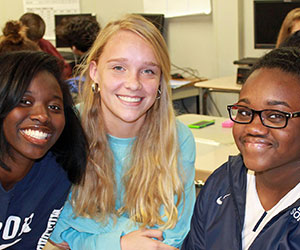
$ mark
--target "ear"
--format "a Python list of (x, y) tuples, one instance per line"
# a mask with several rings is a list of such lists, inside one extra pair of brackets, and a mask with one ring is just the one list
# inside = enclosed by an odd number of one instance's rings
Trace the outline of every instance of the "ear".
[(95, 83), (99, 83), (100, 81), (100, 73), (99, 75), (97, 65), (95, 61), (91, 61), (89, 68), (89, 74), (91, 78)]

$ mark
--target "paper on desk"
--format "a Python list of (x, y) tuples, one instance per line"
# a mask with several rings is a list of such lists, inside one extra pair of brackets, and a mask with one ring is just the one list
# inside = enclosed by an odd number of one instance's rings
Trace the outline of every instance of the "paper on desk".
[(170, 85), (172, 89), (175, 89), (188, 84), (192, 82), (189, 80), (179, 80), (171, 79), (170, 81)]
[(212, 145), (217, 146), (221, 145), (219, 144), (221, 143), (210, 139), (199, 138), (195, 138), (195, 142), (199, 143)]

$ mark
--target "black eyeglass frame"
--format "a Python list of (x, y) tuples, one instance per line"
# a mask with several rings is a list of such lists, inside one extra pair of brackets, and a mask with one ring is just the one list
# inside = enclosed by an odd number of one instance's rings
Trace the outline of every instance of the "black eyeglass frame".
[[(273, 109), (255, 110), (250, 108), (246, 106), (241, 105), (237, 105), (233, 104), (234, 105), (227, 105), (227, 109), (229, 114), (230, 119), (234, 122), (240, 124), (250, 124), (253, 120), (256, 113), (259, 117), (261, 121), (261, 122), (265, 127), (277, 129), (281, 129), (286, 127), (289, 119), (294, 118), (300, 117), (300, 111), (296, 112), (289, 112), (278, 110)], [(276, 127), (268, 125), (265, 124), (263, 118), (261, 114), (265, 111), (272, 111), (277, 112), (283, 114), (286, 118), (284, 126)], [(231, 114), (231, 109), (234, 107), (240, 107), (249, 109), (252, 113), (251, 118), (248, 122), (241, 122), (233, 119), (232, 115)]]

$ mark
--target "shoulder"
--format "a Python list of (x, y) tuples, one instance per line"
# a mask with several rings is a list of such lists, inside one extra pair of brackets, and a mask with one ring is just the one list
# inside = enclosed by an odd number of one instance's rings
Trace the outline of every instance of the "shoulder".
[(28, 183), (23, 183), (26, 187), (22, 186), (28, 191), (28, 195), (34, 197), (37, 199), (43, 200), (43, 204), (48, 208), (61, 208), (65, 201), (70, 190), (71, 184), (68, 178), (67, 174), (60, 164), (56, 162), (56, 157), (49, 151), (46, 156), (40, 161), (36, 163), (33, 167), (37, 173), (32, 175), (27, 179)]
[(177, 119), (176, 120), (176, 126), (179, 137), (180, 136), (187, 134), (193, 136), (191, 130), (183, 123)]
[(178, 137), (179, 143), (182, 148), (181, 144), (190, 145), (190, 147), (195, 147), (195, 142), (194, 137), (190, 129), (184, 124), (180, 121), (176, 119), (176, 125)]
[(40, 39), (38, 43), (38, 44), (42, 50), (43, 51), (48, 53), (62, 60), (63, 60), (63, 58), (59, 52), (57, 50), (53, 44), (49, 41), (44, 39)]
[(219, 205), (215, 201), (220, 197), (226, 196), (227, 194), (231, 194), (231, 196), (240, 197), (244, 196), (246, 191), (247, 177), (247, 171), (243, 163), (242, 157), (239, 155), (235, 156), (230, 156), (228, 161), (226, 162), (218, 168), (209, 176), (201, 190), (197, 200), (202, 203), (207, 205), (209, 207), (210, 205), (214, 206)]
[[(194, 155), (195, 153), (196, 147), (194, 137), (190, 129), (184, 124), (178, 120), (176, 120), (176, 124), (178, 139), (179, 146), (183, 156), (190, 157)], [(182, 152), (189, 152), (189, 155), (185, 155), (187, 154)]]
[(45, 156), (39, 161), (34, 164), (34, 168), (38, 171), (39, 171), (39, 177), (41, 181), (45, 182), (45, 181), (50, 185), (57, 185), (58, 183), (61, 185), (60, 188), (61, 190), (66, 189), (68, 189), (70, 185), (66, 172), (62, 167), (56, 160), (55, 156), (52, 152), (48, 152), (46, 156)]
[(212, 173), (208, 178), (205, 185), (209, 186), (213, 185), (220, 186), (221, 184), (228, 185), (229, 185), (230, 179), (234, 179), (235, 181), (240, 182), (242, 176), (243, 178), (246, 174), (246, 169), (245, 169), (241, 155), (237, 155), (235, 156), (229, 156), (229, 157), (228, 161), (223, 164)]
[(70, 87), (70, 91), (73, 93), (78, 93), (78, 87), (80, 79), (80, 77), (79, 76), (75, 76), (77, 77), (70, 78), (66, 80), (66, 82), (69, 86)]
[(204, 185), (201, 189), (197, 199), (200, 200), (206, 204), (212, 203), (215, 204), (216, 198), (231, 192), (234, 185), (240, 192), (242, 189), (242, 184), (246, 180), (247, 176), (245, 168), (243, 166), (243, 162), (241, 156), (237, 155), (238, 156), (230, 156), (227, 162), (226, 162), (218, 168), (209, 176)]
[(194, 137), (191, 131), (186, 125), (181, 122), (177, 120), (176, 119), (177, 132), (178, 136), (179, 150), (180, 150), (179, 155), (180, 164), (183, 166), (183, 170), (189, 178), (194, 176), (195, 172), (195, 168), (196, 148)]
[(43, 50), (48, 48), (52, 48), (51, 49), (55, 47), (51, 44), (51, 42), (45, 39), (40, 39), (38, 43), (38, 44), (41, 48)]

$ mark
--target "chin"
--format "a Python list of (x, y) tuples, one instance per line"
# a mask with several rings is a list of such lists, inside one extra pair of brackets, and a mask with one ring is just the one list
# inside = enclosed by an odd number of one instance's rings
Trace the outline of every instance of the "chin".
[(126, 115), (128, 116), (124, 116), (120, 118), (125, 122), (129, 123), (133, 123), (138, 121), (143, 117), (145, 116), (130, 115)]
[(261, 162), (258, 160), (254, 158), (252, 159), (254, 160), (248, 160), (248, 161), (244, 159), (244, 161), (246, 168), (253, 171), (257, 173), (262, 172), (263, 172), (269, 169), (268, 164), (264, 163), (266, 162)]
[(34, 154), (30, 153), (29, 152), (26, 156), (28, 159), (37, 160), (42, 158), (46, 155), (48, 151), (44, 152), (35, 152)]

